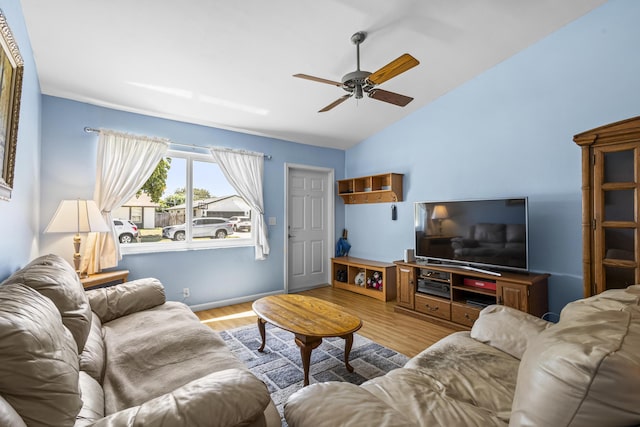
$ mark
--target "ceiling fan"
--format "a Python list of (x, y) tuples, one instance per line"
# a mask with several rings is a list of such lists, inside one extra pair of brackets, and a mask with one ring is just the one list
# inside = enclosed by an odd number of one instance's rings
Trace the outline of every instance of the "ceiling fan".
[(325, 112), (330, 110), (353, 96), (357, 99), (362, 99), (364, 92), (371, 98), (403, 107), (413, 100), (413, 98), (392, 92), (387, 91), (377, 88), (378, 85), (418, 65), (419, 61), (407, 53), (402, 55), (373, 73), (360, 70), (360, 44), (366, 39), (366, 33), (361, 31), (354, 34), (351, 38), (352, 43), (356, 44), (357, 58), (357, 70), (346, 74), (342, 78), (342, 82), (329, 80), (304, 74), (296, 74), (292, 76), (340, 87), (348, 93), (320, 110), (318, 112)]

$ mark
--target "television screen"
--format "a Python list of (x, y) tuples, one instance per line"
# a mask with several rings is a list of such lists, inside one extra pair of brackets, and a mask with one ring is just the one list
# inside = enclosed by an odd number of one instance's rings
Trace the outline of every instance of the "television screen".
[(528, 271), (528, 211), (526, 198), (510, 198), (506, 199), (456, 201), (432, 201), (415, 203), (415, 257), (423, 261), (437, 261), (449, 264)]

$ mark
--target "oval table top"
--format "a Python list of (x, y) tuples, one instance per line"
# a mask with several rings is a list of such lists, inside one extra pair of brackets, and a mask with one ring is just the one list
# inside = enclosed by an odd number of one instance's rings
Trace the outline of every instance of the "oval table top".
[(263, 320), (275, 326), (293, 333), (313, 337), (340, 337), (355, 332), (361, 328), (363, 322), (357, 317), (346, 313), (343, 308), (335, 304), (317, 298), (294, 294), (283, 294), (264, 297), (254, 302), (252, 306), (254, 312)]

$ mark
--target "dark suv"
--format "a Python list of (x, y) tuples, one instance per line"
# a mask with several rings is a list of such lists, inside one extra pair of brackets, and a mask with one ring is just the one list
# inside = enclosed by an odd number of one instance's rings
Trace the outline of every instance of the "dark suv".
[[(233, 234), (233, 225), (227, 220), (229, 219), (214, 217), (203, 217), (199, 218), (193, 219), (192, 230), (192, 237), (224, 238), (228, 235)], [(185, 240), (185, 224), (178, 225), (164, 227), (162, 233), (163, 237), (178, 241)]]

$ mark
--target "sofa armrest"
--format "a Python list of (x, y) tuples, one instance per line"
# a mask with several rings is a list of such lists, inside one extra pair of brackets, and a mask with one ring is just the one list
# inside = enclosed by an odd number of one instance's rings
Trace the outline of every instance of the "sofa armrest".
[(154, 278), (145, 278), (119, 284), (113, 286), (86, 291), (92, 311), (99, 316), (100, 320), (104, 323), (126, 315), (151, 308), (165, 303), (166, 300), (163, 286), (160, 281)]
[(284, 406), (284, 413), (287, 424), (291, 427), (332, 427), (340, 425), (348, 426), (406, 427), (410, 426), (415, 427), (415, 423), (365, 389), (354, 384), (339, 382), (327, 382), (323, 383), (315, 383), (300, 390), (291, 395)]
[(128, 426), (163, 427), (184, 426), (195, 427), (216, 425), (220, 427), (244, 425), (248, 425), (264, 416), (264, 412), (270, 402), (270, 396), (265, 384), (248, 371), (237, 369), (229, 369), (214, 373), (193, 381), (173, 391), (139, 405), (112, 414), (95, 422), (92, 426), (99, 427), (121, 427)]
[(553, 325), (553, 323), (538, 318), (529, 314), (507, 306), (501, 305), (492, 305), (483, 309), (474, 324), (471, 331), (471, 338), (492, 346), (520, 360), (530, 340), (534, 339), (542, 331)]

